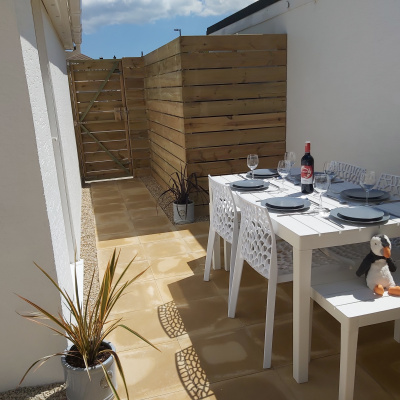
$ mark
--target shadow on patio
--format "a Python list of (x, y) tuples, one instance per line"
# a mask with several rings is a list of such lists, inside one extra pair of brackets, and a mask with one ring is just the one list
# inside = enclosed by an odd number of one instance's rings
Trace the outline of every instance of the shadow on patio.
[[(180, 400), (214, 399), (223, 400), (248, 399), (336, 399), (338, 394), (340, 325), (319, 307), (314, 306), (313, 335), (309, 383), (297, 384), (292, 377), (292, 284), (288, 283), (278, 285), (273, 349), (272, 368), (266, 371), (262, 367), (265, 316), (266, 280), (250, 268), (244, 268), (241, 288), (235, 320), (227, 317), (228, 273), (223, 270), (212, 271), (210, 283), (202, 281), (208, 233), (208, 221), (175, 227), (160, 209), (140, 179), (92, 183), (92, 197), (96, 222), (99, 267), (104, 267), (114, 247), (121, 248), (121, 265), (126, 264), (136, 254), (131, 275), (149, 267), (147, 272), (131, 287), (114, 312), (123, 317), (126, 324), (154, 343), (162, 352), (157, 352), (143, 342), (121, 331), (110, 337), (115, 344), (125, 367), (131, 399), (167, 399)], [(398, 399), (398, 373), (400, 366), (400, 351), (393, 339), (393, 322), (360, 329), (355, 387), (355, 399), (375, 399), (379, 397)]]

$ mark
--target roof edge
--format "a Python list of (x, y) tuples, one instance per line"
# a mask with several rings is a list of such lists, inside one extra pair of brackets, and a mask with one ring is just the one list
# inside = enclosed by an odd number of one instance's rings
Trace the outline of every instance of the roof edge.
[(207, 28), (207, 36), (234, 23), (255, 13), (281, 0), (260, 0), (255, 2), (233, 14), (220, 21), (213, 25)]

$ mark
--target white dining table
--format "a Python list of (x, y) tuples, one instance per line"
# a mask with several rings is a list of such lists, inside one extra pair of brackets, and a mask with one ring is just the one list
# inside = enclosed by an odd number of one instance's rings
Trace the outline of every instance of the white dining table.
[[(392, 216), (385, 224), (358, 225), (341, 221), (342, 227), (318, 214), (309, 214), (281, 216), (282, 212), (270, 212), (271, 218), (275, 234), (293, 246), (293, 377), (299, 383), (308, 382), (310, 311), (310, 297), (312, 253), (313, 249), (324, 248), (369, 241), (374, 234), (385, 234), (389, 237), (400, 237), (400, 217)], [(261, 200), (273, 197), (289, 196), (296, 197), (306, 197), (318, 204), (319, 197), (314, 194), (305, 196), (301, 192), (300, 187), (286, 180), (285, 185), (287, 191), (279, 193), (277, 187), (282, 186), (282, 180), (269, 179), (264, 181), (271, 183), (266, 190), (254, 192), (238, 192), (245, 198), (262, 207)], [(227, 184), (246, 178), (244, 174), (235, 174), (215, 177), (219, 182)], [(348, 206), (333, 198), (323, 197), (323, 206), (331, 209)]]

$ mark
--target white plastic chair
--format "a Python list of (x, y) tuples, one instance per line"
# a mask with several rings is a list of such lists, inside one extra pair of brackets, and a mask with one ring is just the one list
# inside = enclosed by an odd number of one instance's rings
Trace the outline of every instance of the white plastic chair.
[[(264, 354), (263, 367), (270, 368), (271, 364), (272, 346), (275, 306), (276, 289), (277, 283), (293, 281), (293, 257), (292, 246), (282, 240), (277, 241), (272, 226), (269, 214), (267, 209), (250, 202), (239, 195), (236, 198), (237, 205), (241, 212), (241, 217), (238, 244), (229, 301), (228, 316), (234, 319), (236, 309), (244, 260), (255, 270), (263, 276), (268, 279), (268, 289), (266, 311)], [(313, 266), (329, 264), (331, 260), (316, 249), (313, 253)]]
[(365, 169), (357, 166), (352, 165), (347, 163), (335, 161), (336, 169), (337, 173), (337, 177), (345, 180), (352, 183), (359, 184), (360, 180), (360, 176), (362, 172), (365, 172)]
[[(365, 279), (359, 278), (353, 272), (343, 272), (323, 275), (318, 275), (319, 280), (312, 283), (311, 298), (335, 318), (341, 325), (340, 371), (339, 378), (339, 400), (349, 400), (353, 399), (358, 333), (359, 327), (395, 320), (394, 339), (400, 343), (400, 301), (398, 297), (389, 296), (386, 291), (382, 297), (377, 296), (366, 286)], [(399, 281), (400, 276), (398, 272), (394, 279)], [(334, 281), (330, 280), (334, 276)]]
[(237, 245), (239, 225), (239, 215), (233, 197), (231, 190), (229, 185), (223, 184), (218, 182), (209, 175), (210, 217), (210, 222), (206, 260), (205, 265), (204, 280), (208, 282), (210, 278), (211, 262), (214, 254), (214, 269), (220, 269), (220, 237), (224, 239), (225, 243), (224, 249), (225, 251), (225, 270), (231, 270), (230, 281), (232, 280), (232, 274), (235, 258)]
[[(353, 267), (357, 267), (361, 261), (370, 251), (370, 242), (363, 242), (361, 243), (332, 247), (322, 250), (325, 254), (335, 260), (346, 264)], [(391, 199), (400, 199), (400, 176), (386, 174), (382, 174), (378, 180), (376, 188), (390, 193)], [(400, 259), (400, 237), (392, 238), (391, 239), (393, 253), (392, 258), (396, 259)]]

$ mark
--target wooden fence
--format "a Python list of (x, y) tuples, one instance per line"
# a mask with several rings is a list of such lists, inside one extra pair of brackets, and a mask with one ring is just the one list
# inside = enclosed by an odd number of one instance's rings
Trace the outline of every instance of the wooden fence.
[[(164, 187), (168, 184), (171, 174), (187, 165), (188, 174), (195, 172), (203, 186), (207, 187), (207, 175), (211, 175), (243, 172), (247, 170), (246, 157), (253, 152), (260, 156), (259, 168), (275, 167), (285, 151), (286, 141), (286, 35), (228, 35), (224, 36), (182, 36), (141, 58), (124, 58), (120, 60), (92, 60), (70, 64), (70, 77), (77, 129), (77, 137), (83, 175), (86, 180), (129, 175), (140, 176), (151, 174)], [(196, 213), (208, 213), (208, 207), (198, 203)]]
[(144, 94), (144, 70), (143, 57), (118, 60), (107, 60), (71, 61), (68, 65), (70, 84), (76, 131), (76, 137), (82, 178), (87, 181), (101, 179), (116, 178), (135, 175), (141, 176), (150, 174), (150, 164)]
[[(244, 172), (247, 168), (246, 158), (249, 153), (259, 154), (261, 168), (275, 167), (285, 151), (286, 125), (286, 35), (235, 35), (222, 36), (180, 37), (144, 57), (146, 69), (145, 88), (153, 176), (165, 187), (170, 174), (187, 164), (188, 174), (195, 172), (203, 185), (207, 186), (207, 174), (223, 174)], [(196, 213), (208, 213), (208, 207), (198, 205)]]

